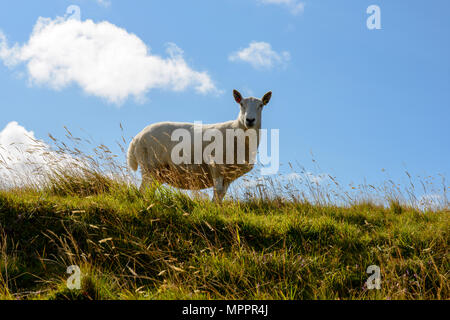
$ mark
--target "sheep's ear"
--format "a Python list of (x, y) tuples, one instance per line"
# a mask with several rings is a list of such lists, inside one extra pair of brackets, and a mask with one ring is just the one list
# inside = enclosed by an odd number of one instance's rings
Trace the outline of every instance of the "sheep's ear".
[(240, 93), (236, 90), (233, 90), (233, 95), (236, 102), (239, 103), (242, 101), (242, 97)]
[(270, 91), (268, 92), (263, 96), (262, 101), (264, 105), (268, 104), (271, 98), (272, 94), (272, 92)]

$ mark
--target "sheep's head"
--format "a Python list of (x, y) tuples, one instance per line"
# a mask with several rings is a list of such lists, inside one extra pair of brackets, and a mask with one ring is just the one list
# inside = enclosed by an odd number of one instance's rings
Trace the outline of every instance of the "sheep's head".
[(271, 98), (272, 92), (270, 91), (265, 94), (262, 99), (254, 98), (255, 97), (242, 98), (241, 94), (237, 90), (233, 90), (233, 95), (236, 102), (240, 105), (240, 109), (239, 120), (246, 129), (257, 129), (261, 128), (261, 120), (262, 110), (264, 105), (268, 104)]

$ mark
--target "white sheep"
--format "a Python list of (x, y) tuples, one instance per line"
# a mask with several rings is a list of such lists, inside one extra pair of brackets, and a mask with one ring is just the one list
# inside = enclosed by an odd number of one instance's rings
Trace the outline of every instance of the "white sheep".
[[(234, 99), (240, 106), (240, 112), (237, 119), (221, 123), (202, 125), (198, 125), (191, 123), (163, 122), (153, 124), (148, 126), (135, 136), (129, 146), (127, 157), (129, 167), (135, 172), (141, 166), (142, 176), (141, 189), (153, 179), (182, 189), (196, 190), (214, 187), (213, 201), (221, 203), (231, 182), (248, 172), (253, 168), (257, 150), (261, 125), (261, 115), (263, 107), (268, 103), (272, 94), (269, 90), (261, 99), (250, 97), (244, 99), (237, 90), (233, 90)], [(190, 150), (182, 149), (183, 162), (175, 161), (173, 156), (179, 156), (180, 143), (176, 135), (181, 132), (187, 132), (190, 136), (188, 140)], [(195, 134), (200, 129), (202, 133), (199, 150), (196, 144)], [(208, 140), (217, 143), (216, 148), (211, 152), (211, 156), (207, 156), (204, 152), (212, 149), (211, 144)], [(200, 160), (195, 153), (200, 150)], [(238, 141), (243, 134), (245, 139)], [(252, 137), (256, 138), (252, 143)]]

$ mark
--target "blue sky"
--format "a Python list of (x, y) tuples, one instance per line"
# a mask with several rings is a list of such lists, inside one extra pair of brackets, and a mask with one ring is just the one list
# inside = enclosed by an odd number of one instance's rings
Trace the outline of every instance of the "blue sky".
[[(260, 97), (269, 90), (273, 91), (272, 100), (263, 112), (263, 127), (280, 129), (280, 159), (283, 171), (289, 161), (313, 169), (311, 152), (321, 168), (315, 171), (330, 173), (344, 183), (367, 181), (377, 183), (389, 178), (401, 182), (405, 177), (404, 171), (423, 176), (449, 173), (450, 58), (450, 2), (443, 0), (428, 2), (408, 0), (387, 1), (377, 0), (365, 1), (299, 0), (143, 1), (50, 0), (35, 2), (17, 0), (0, 2), (0, 32), (5, 50), (0, 63), (0, 132), (13, 120), (35, 134), (36, 138), (48, 141), (47, 133), (63, 138), (65, 125), (75, 133), (87, 132), (98, 142), (108, 145), (116, 152), (115, 141), (121, 138), (120, 122), (124, 128), (125, 138), (130, 139), (148, 124), (167, 120), (212, 123), (235, 119), (239, 107), (233, 102), (232, 89), (239, 89), (244, 96), (251, 95)], [(58, 78), (58, 69), (52, 75), (30, 74), (30, 53), (38, 62), (42, 57), (39, 45), (30, 46), (31, 33), (39, 17), (54, 19), (64, 16), (69, 5), (78, 5), (81, 11), (81, 24), (92, 19), (95, 28), (102, 21), (109, 22), (108, 29), (115, 37), (122, 28), (127, 39), (132, 33), (138, 38), (136, 52), (128, 53), (129, 47), (115, 48), (119, 57), (139, 55), (139, 42), (151, 48), (147, 55), (158, 56), (165, 62), (183, 62), (184, 77), (178, 80), (176, 71), (165, 81), (151, 78), (158, 74), (151, 73), (120, 79), (131, 85), (124, 98), (116, 99), (122, 85), (107, 84), (105, 88), (96, 88), (95, 69), (88, 68), (66, 83)], [(381, 10), (381, 30), (369, 30), (366, 25), (368, 5), (377, 4)], [(107, 82), (122, 71), (113, 60), (99, 82)], [(70, 51), (82, 58), (86, 53), (69, 40)], [(16, 57), (13, 48), (20, 48), (27, 44), (29, 50)], [(139, 59), (133, 59), (134, 67), (139, 71)], [(175, 48), (174, 57), (167, 53), (168, 48)], [(266, 58), (258, 63), (258, 52)], [(140, 90), (140, 80), (145, 88)], [(50, 41), (44, 46), (56, 44)]]

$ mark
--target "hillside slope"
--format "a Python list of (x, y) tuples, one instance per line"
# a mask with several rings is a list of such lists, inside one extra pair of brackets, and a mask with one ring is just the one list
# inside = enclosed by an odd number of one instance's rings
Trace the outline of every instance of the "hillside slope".
[[(161, 186), (152, 188), (141, 194), (134, 187), (122, 186), (92, 193), (21, 190), (0, 191), (0, 298), (9, 299), (290, 299), (449, 299), (448, 272), (449, 268), (448, 249), (449, 211), (422, 212), (392, 203), (388, 209), (368, 203), (345, 207), (313, 205), (304, 201), (271, 200), (227, 201), (220, 207), (206, 200), (194, 200), (183, 194), (168, 190)], [(365, 271), (370, 264), (381, 267), (381, 290), (368, 290), (365, 283), (369, 276)], [(70, 264), (79, 266), (82, 273), (81, 289), (69, 290), (65, 283), (70, 275), (65, 272)]]

